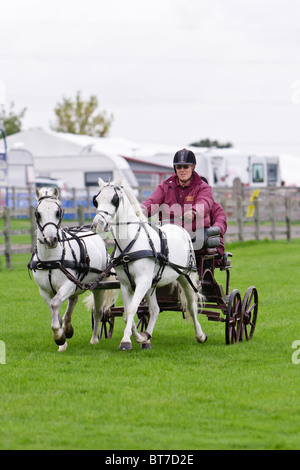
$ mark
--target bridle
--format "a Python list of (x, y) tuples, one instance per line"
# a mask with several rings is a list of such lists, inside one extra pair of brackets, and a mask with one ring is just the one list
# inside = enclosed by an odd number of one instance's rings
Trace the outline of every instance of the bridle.
[[(38, 200), (38, 204), (35, 211), (35, 217), (37, 225), (42, 234), (43, 238), (43, 241), (39, 239), (39, 243), (46, 244), (46, 240), (44, 234), (44, 229), (49, 225), (53, 225), (56, 229), (57, 234), (57, 238), (60, 242), (59, 231), (59, 229), (62, 221), (64, 212), (60, 204), (57, 202), (58, 200), (56, 197), (52, 196), (43, 196)], [(40, 215), (38, 211), (39, 207), (41, 203), (44, 199), (50, 199), (54, 201), (58, 208), (58, 221), (57, 223), (53, 222), (46, 222), (43, 226), (41, 225), (39, 217)]]

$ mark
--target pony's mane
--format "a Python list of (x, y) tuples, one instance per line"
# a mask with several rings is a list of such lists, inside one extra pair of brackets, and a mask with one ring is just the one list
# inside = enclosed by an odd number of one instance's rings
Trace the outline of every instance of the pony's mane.
[(147, 223), (148, 221), (147, 217), (143, 214), (140, 203), (138, 201), (131, 186), (126, 182), (122, 181), (122, 187), (127, 197), (133, 208), (135, 213), (140, 220), (144, 223)]

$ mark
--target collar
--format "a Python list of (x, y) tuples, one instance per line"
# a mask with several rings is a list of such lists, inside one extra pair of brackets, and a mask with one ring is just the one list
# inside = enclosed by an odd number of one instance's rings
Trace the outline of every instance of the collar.
[[(195, 185), (197, 186), (200, 185), (205, 184), (200, 177), (196, 171), (194, 171), (193, 175), (187, 187), (186, 185), (185, 188), (190, 188)], [(166, 184), (173, 188), (176, 187), (181, 186), (179, 182), (178, 178), (176, 174), (174, 174), (166, 180), (165, 179), (164, 184)]]
[(178, 187), (185, 188), (189, 187), (192, 183), (194, 180), (194, 174), (192, 174), (190, 178), (187, 182), (187, 184), (183, 185), (181, 183), (177, 175), (176, 176), (175, 183)]

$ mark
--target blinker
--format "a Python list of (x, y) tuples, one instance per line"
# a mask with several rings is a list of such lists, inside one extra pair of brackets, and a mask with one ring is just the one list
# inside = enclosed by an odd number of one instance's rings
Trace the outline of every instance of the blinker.
[(118, 208), (119, 204), (119, 197), (117, 193), (115, 193), (113, 197), (111, 202), (114, 207), (117, 208)]
[(95, 195), (93, 198), (93, 205), (97, 208), (98, 207), (97, 196), (99, 195)]

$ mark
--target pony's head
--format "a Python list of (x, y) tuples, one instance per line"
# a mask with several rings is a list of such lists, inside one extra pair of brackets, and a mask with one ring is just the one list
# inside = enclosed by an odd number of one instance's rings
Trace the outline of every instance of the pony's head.
[(99, 189), (98, 194), (94, 196), (93, 201), (94, 205), (97, 209), (97, 213), (94, 219), (93, 226), (100, 232), (104, 232), (108, 230), (109, 226), (118, 212), (118, 211), (122, 203), (122, 216), (127, 215), (130, 219), (138, 217), (139, 220), (144, 223), (147, 222), (147, 218), (143, 214), (141, 207), (131, 187), (126, 182), (121, 179), (110, 183), (106, 183), (100, 178), (98, 179)]
[(109, 227), (119, 208), (121, 199), (123, 198), (122, 187), (122, 180), (117, 180), (119, 181), (109, 183), (105, 183), (101, 178), (98, 178), (99, 191), (98, 194), (93, 197), (93, 203), (96, 208), (96, 215), (93, 222), (93, 225), (95, 229), (100, 232), (104, 232), (108, 231)]
[(44, 244), (49, 248), (54, 248), (57, 246), (59, 239), (58, 231), (60, 227), (63, 216), (63, 211), (60, 200), (58, 199), (59, 191), (57, 188), (48, 188), (44, 187), (40, 189), (36, 189), (36, 197), (38, 202), (37, 207), (35, 212), (35, 216), (38, 228), (44, 240), (39, 239), (40, 242)]

